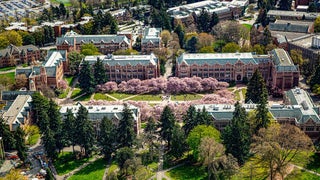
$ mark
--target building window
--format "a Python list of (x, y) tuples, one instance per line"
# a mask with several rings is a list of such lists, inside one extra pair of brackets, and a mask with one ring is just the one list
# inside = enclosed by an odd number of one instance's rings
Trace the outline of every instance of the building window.
[(307, 126), (306, 129), (306, 131), (314, 131), (314, 126)]

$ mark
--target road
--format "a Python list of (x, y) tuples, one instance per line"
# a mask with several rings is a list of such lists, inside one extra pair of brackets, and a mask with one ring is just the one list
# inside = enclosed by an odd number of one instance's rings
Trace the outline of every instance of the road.
[(30, 174), (31, 179), (36, 176), (36, 175), (41, 169), (41, 165), (38, 159), (37, 159), (32, 155), (37, 153), (40, 152), (44, 153), (42, 152), (44, 152), (44, 148), (41, 144), (41, 139), (39, 138), (38, 142), (33, 146), (29, 148), (29, 151), (27, 153), (28, 157), (27, 155), (28, 160), (32, 163), (30, 171), (27, 173)]

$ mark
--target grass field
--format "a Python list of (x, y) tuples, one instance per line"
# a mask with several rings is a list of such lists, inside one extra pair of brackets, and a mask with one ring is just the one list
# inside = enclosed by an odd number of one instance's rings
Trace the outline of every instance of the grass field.
[(64, 78), (67, 82), (69, 86), (72, 86), (73, 82), (75, 78), (74, 76), (65, 76)]
[(184, 165), (177, 168), (171, 170), (167, 172), (166, 171), (166, 175), (172, 179), (173, 180), (185, 179), (192, 180), (200, 180), (207, 179), (207, 174), (204, 167), (200, 166), (199, 166)]
[(68, 94), (70, 90), (69, 86), (65, 91), (64, 89), (64, 92), (59, 95), (58, 98), (62, 99), (67, 97)]
[(294, 169), (293, 172), (286, 176), (285, 180), (319, 180), (320, 178), (320, 177), (311, 173), (307, 172), (303, 170), (298, 169)]
[(162, 99), (161, 100), (161, 95), (144, 94), (138, 95), (127, 100), (140, 101), (161, 101)]
[(69, 180), (80, 180), (78, 179), (85, 180), (95, 180), (102, 179), (106, 167), (106, 163), (105, 160), (101, 159), (98, 159), (84, 168), (82, 169), (78, 172), (69, 178)]
[(77, 160), (74, 159), (74, 154), (73, 156), (72, 152), (62, 152), (59, 156), (57, 160), (54, 163), (54, 165), (59, 175), (62, 175), (68, 173), (73, 170), (80, 166), (89, 160), (89, 158), (88, 158)]
[(10, 79), (9, 85), (10, 84), (14, 84), (15, 82), (15, 72), (9, 72), (11, 73), (0, 74), (0, 79), (3, 77), (9, 77)]
[(73, 88), (75, 89), (72, 91), (71, 97), (72, 99), (77, 97), (78, 96), (82, 94), (81, 89), (77, 88)]
[(0, 68), (0, 72), (12, 70), (17, 68), (14, 66), (11, 67), (6, 67)]
[(172, 101), (190, 101), (197, 100), (202, 98), (202, 96), (195, 94), (182, 94), (180, 95), (172, 95), (171, 98)]
[(71, 0), (49, 0), (53, 3), (60, 4), (61, 2), (67, 7), (71, 6), (72, 5), (70, 1)]
[(113, 101), (115, 100), (111, 98), (104, 94), (100, 93), (95, 93), (94, 98), (93, 96), (94, 100), (104, 100), (109, 101)]
[(38, 133), (36, 134), (35, 134), (31, 136), (28, 137), (26, 145), (27, 144), (31, 146), (36, 144), (40, 137), (40, 134)]
[(74, 99), (77, 101), (89, 101), (91, 98), (92, 94), (87, 94), (80, 96), (81, 97)]
[(107, 93), (111, 96), (112, 96), (117, 99), (120, 100), (127, 98), (134, 95), (130, 94), (120, 93), (115, 92), (113, 93)]
[(243, 26), (250, 30), (252, 26), (253, 25), (247, 24), (242, 24), (242, 26)]

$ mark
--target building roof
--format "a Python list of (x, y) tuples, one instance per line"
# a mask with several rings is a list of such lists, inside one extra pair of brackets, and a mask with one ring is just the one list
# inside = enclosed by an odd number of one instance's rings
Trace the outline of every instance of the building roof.
[(296, 17), (302, 19), (304, 16), (305, 20), (315, 20), (320, 14), (318, 13), (310, 13), (298, 11), (291, 11), (275, 10), (269, 10), (267, 14), (267, 17), (273, 16), (277, 17), (275, 16), (285, 16), (294, 18)]
[(124, 35), (80, 35), (73, 31), (69, 31), (71, 32), (67, 32), (64, 36), (60, 37), (58, 37), (56, 41), (56, 45), (60, 45), (64, 43), (66, 43), (70, 45), (74, 45), (74, 43), (78, 43), (76, 44), (83, 43), (102, 43), (100, 42), (107, 43), (116, 43), (118, 44), (124, 42), (129, 45), (130, 45), (129, 39)]
[(156, 43), (160, 43), (161, 39), (160, 34), (162, 29), (160, 28), (146, 28), (143, 33), (143, 36), (141, 40), (141, 43), (146, 43), (150, 41)]
[(291, 59), (289, 55), (285, 50), (279, 48), (271, 51), (271, 56), (274, 63), (277, 71), (298, 71), (298, 67), (294, 65), (294, 64)]
[(86, 56), (84, 59), (84, 61), (88, 61), (90, 65), (92, 65), (96, 62), (98, 58), (101, 60), (102, 60), (103, 64), (106, 64), (110, 66), (115, 66), (117, 65), (124, 66), (128, 65), (135, 66), (139, 64), (142, 65), (147, 65), (151, 63), (152, 65), (156, 65), (158, 64), (158, 60), (156, 56), (152, 53), (149, 55), (110, 55), (90, 56)]
[(33, 51), (37, 51), (39, 50), (36, 46), (32, 45), (21, 46), (17, 46), (10, 44), (7, 48), (3, 49), (0, 50), (0, 57), (2, 57), (8, 55), (12, 55), (14, 53), (23, 53)]
[[(196, 109), (201, 111), (204, 107), (208, 113), (213, 117), (213, 119), (218, 121), (221, 120), (231, 120), (233, 117), (233, 113), (235, 110), (235, 106), (232, 104), (202, 104), (198, 105), (194, 105)], [(248, 112), (256, 108), (257, 106), (257, 104), (241, 104), (242, 107), (245, 108), (246, 112)]]
[(18, 95), (14, 101), (10, 106), (8, 110), (3, 114), (3, 118), (6, 122), (8, 124), (13, 126), (15, 127), (20, 125), (18, 124), (23, 124), (24, 122), (24, 118), (26, 115), (26, 110), (29, 110), (30, 106), (29, 103), (31, 103), (32, 99), (30, 95)]
[(291, 32), (308, 33), (309, 28), (309, 24), (294, 23), (282, 22), (278, 22), (274, 23), (270, 23), (269, 25), (269, 29), (272, 31), (276, 31), (289, 32)]
[(320, 119), (318, 114), (319, 112), (319, 108), (315, 106), (312, 100), (307, 92), (302, 89), (298, 88), (295, 88), (285, 92), (285, 96), (289, 101), (289, 105), (283, 105), (271, 106), (269, 109), (272, 114), (275, 118), (289, 118), (287, 117), (295, 118), (297, 123), (304, 123), (308, 121), (308, 120), (312, 120), (316, 123), (320, 123)]
[(193, 54), (184, 53), (177, 58), (178, 64), (185, 63), (189, 65), (196, 64), (200, 65), (207, 64), (218, 64), (223, 65), (228, 63), (233, 64), (234, 64), (239, 61), (243, 62), (243, 63), (247, 64), (251, 63), (252, 64), (258, 64), (258, 63), (255, 58), (259, 56), (255, 56), (251, 53), (191, 53)]
[[(112, 119), (117, 118), (115, 119), (120, 119), (122, 118), (122, 114), (124, 107), (124, 105), (87, 105), (83, 106), (88, 110), (88, 116), (89, 120), (93, 121), (96, 120), (100, 120), (105, 117)], [(60, 112), (62, 115), (66, 115), (68, 109), (72, 110), (72, 111), (75, 116), (79, 109), (82, 105), (81, 103), (77, 103), (79, 104), (68, 106), (62, 106), (60, 110)], [(128, 108), (131, 110), (135, 121), (137, 121), (139, 117), (139, 108), (130, 104), (128, 104)]]

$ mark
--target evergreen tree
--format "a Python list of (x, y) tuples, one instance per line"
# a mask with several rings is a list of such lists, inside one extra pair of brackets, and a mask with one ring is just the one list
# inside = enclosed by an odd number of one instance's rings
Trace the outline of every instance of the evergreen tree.
[(269, 112), (267, 106), (268, 102), (268, 98), (267, 89), (265, 88), (263, 88), (263, 90), (261, 94), (259, 95), (260, 99), (260, 101), (258, 105), (256, 110), (256, 114), (255, 118), (256, 120), (255, 127), (255, 133), (256, 133), (262, 128), (267, 128), (270, 122), (270, 117), (269, 119), (268, 112)]
[(38, 116), (39, 118), (38, 124), (36, 125), (38, 125), (41, 132), (42, 133), (44, 133), (48, 128), (49, 130), (49, 119), (47, 111), (43, 110), (44, 111), (40, 111)]
[(74, 149), (75, 144), (76, 146), (77, 140), (77, 133), (76, 129), (75, 118), (71, 109), (67, 109), (67, 112), (66, 117), (63, 122), (63, 128), (64, 138), (67, 143), (71, 145), (72, 145), (73, 149), (73, 153), (75, 152)]
[(62, 127), (62, 123), (61, 114), (60, 114), (58, 105), (51, 99), (49, 102), (48, 117), (49, 115), (49, 127), (51, 131), (52, 131), (54, 135), (54, 139), (56, 140), (56, 144), (55, 142), (56, 147), (59, 151), (60, 152), (63, 148), (65, 143), (64, 142)]
[(110, 34), (117, 34), (117, 33), (119, 29), (118, 28), (118, 24), (116, 20), (117, 19), (112, 18), (114, 19), (110, 22)]
[(120, 119), (117, 131), (117, 138), (118, 148), (127, 147), (132, 147), (133, 143), (135, 139), (134, 126), (134, 119), (132, 113), (127, 104), (124, 104), (124, 108), (122, 112), (122, 118)]
[(115, 150), (114, 146), (115, 140), (114, 135), (115, 131), (115, 127), (111, 120), (106, 117), (104, 117), (101, 122), (100, 129), (99, 139), (99, 143), (102, 148), (102, 152), (104, 155), (106, 159), (110, 159), (111, 155), (114, 151)]
[(16, 145), (17, 154), (19, 157), (21, 161), (25, 162), (25, 161), (27, 157), (27, 152), (26, 154), (27, 148), (25, 144), (25, 134), (23, 130), (19, 127), (15, 130), (14, 137), (16, 141), (15, 147)]
[(39, 113), (44, 112), (46, 112), (48, 108), (48, 99), (40, 94), (40, 92), (34, 92), (36, 93), (32, 94), (32, 102), (33, 118), (31, 119), (35, 120), (35, 122), (33, 122), (39, 125), (39, 120), (42, 118), (39, 118)]
[(214, 11), (211, 16), (210, 27), (210, 29), (211, 27), (210, 32), (212, 28), (219, 23), (219, 17), (218, 16)]
[(134, 157), (134, 153), (131, 148), (127, 147), (122, 147), (124, 148), (120, 148), (117, 152), (116, 155), (116, 159), (117, 163), (122, 171), (122, 168), (123, 170), (126, 161), (133, 158)]
[(174, 128), (175, 122), (175, 117), (172, 111), (169, 106), (166, 106), (163, 111), (160, 118), (160, 123), (159, 125), (161, 129), (160, 132), (160, 136), (161, 136), (163, 140), (167, 141), (169, 149), (170, 149), (172, 138), (172, 133)]
[(291, 10), (292, 2), (292, 0), (280, 0), (279, 3), (279, 9), (282, 10)]
[(210, 22), (211, 24), (210, 17), (210, 16), (208, 12), (204, 9), (203, 8), (199, 16), (197, 17), (198, 19), (197, 18), (198, 30), (201, 32), (207, 32), (207, 33), (211, 31)]
[(199, 111), (198, 110), (197, 117), (197, 125), (205, 125), (209, 126), (209, 125), (213, 126), (213, 122), (212, 119), (206, 110), (204, 106), (201, 112)]
[(192, 129), (196, 126), (198, 125), (197, 122), (197, 114), (198, 114), (195, 107), (191, 105), (188, 109), (186, 113), (183, 117), (184, 126), (183, 127), (186, 137)]
[(186, 50), (190, 52), (191, 53), (195, 53), (197, 49), (196, 46), (196, 45), (198, 41), (197, 37), (193, 36), (194, 37), (190, 37), (192, 38), (188, 40), (186, 46)]
[(13, 135), (10, 131), (9, 125), (7, 124), (6, 123), (4, 119), (2, 118), (0, 118), (0, 137), (4, 138), (2, 140), (4, 147), (5, 150), (9, 150), (14, 148), (16, 143), (15, 139)]
[(315, 86), (320, 84), (320, 65), (318, 65), (315, 70), (311, 77), (310, 82), (311, 89), (313, 89)]
[(181, 24), (178, 24), (178, 27), (177, 25), (174, 31), (178, 36), (179, 40), (180, 47), (183, 48), (184, 46), (184, 40), (185, 32)]
[(97, 62), (94, 65), (94, 78), (97, 85), (104, 84), (107, 80), (106, 73), (103, 63), (100, 59), (101, 58), (97, 58)]
[(235, 110), (233, 114), (233, 117), (230, 124), (225, 128), (222, 134), (223, 144), (225, 145), (226, 149), (226, 153), (229, 153), (233, 155), (238, 160), (239, 164), (244, 164), (245, 161), (248, 157), (250, 149), (250, 139), (251, 137), (250, 132), (250, 128), (248, 123), (247, 114), (245, 110), (245, 108), (241, 107), (240, 103), (238, 101), (235, 105)]
[(150, 116), (147, 120), (146, 128), (144, 129), (145, 141), (149, 146), (149, 150), (150, 160), (153, 161), (154, 153), (156, 144), (155, 143), (156, 139), (157, 140), (156, 132), (157, 130), (157, 126), (153, 118), (151, 117)]
[(175, 125), (172, 132), (172, 142), (169, 154), (176, 158), (178, 158), (182, 157), (184, 153), (187, 149), (186, 147), (187, 147), (185, 135), (183, 131), (180, 127), (179, 125)]
[(94, 130), (91, 123), (88, 118), (88, 113), (87, 109), (83, 106), (81, 105), (79, 108), (76, 118), (75, 122), (76, 126), (76, 131), (77, 137), (76, 141), (77, 143), (81, 148), (81, 152), (84, 152), (86, 156), (89, 156), (91, 153), (94, 142)]
[[(257, 104), (261, 103), (262, 99), (261, 99), (262, 97), (261, 96), (264, 91), (267, 91), (266, 87), (265, 82), (259, 70), (256, 70), (252, 76), (248, 84), (247, 89), (245, 100), (246, 104), (250, 99), (253, 103), (257, 103)], [(265, 98), (267, 99), (267, 94), (264, 94)]]
[(94, 92), (94, 85), (95, 85), (94, 81), (93, 76), (90, 65), (89, 64), (86, 60), (81, 66), (81, 69), (79, 75), (79, 84), (81, 89), (86, 93), (90, 94)]
[(59, 11), (60, 11), (62, 16), (65, 17), (67, 13), (66, 9), (63, 3), (60, 3), (59, 7)]
[(54, 133), (51, 129), (47, 129), (43, 134), (42, 138), (40, 139), (42, 139), (42, 143), (45, 149), (45, 150), (47, 157), (52, 158), (50, 159), (54, 161), (58, 156), (56, 149), (56, 145), (55, 143), (56, 141), (54, 137)]

